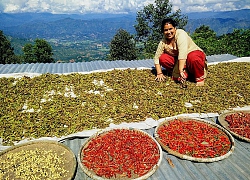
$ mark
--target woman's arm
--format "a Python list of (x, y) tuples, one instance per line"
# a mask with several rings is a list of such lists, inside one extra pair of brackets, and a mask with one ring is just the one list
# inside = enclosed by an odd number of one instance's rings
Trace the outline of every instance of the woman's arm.
[(162, 54), (164, 51), (164, 43), (161, 41), (158, 45), (154, 58), (154, 61), (156, 70), (157, 76), (155, 80), (160, 81), (164, 81), (166, 77), (163, 75), (161, 66), (159, 62), (159, 59)]
[(183, 72), (186, 62), (186, 59), (179, 59), (179, 71), (180, 73)]
[(188, 42), (189, 38), (187, 33), (183, 30), (179, 29), (176, 36), (177, 36), (177, 45), (179, 52), (178, 58), (179, 64), (179, 71), (180, 75), (184, 78), (182, 75), (183, 70), (186, 64), (186, 62), (188, 51)]
[(156, 68), (157, 75), (155, 79), (155, 80), (160, 81), (164, 81), (166, 77), (163, 75), (161, 66), (159, 65), (161, 64), (155, 64), (155, 68)]
[(158, 45), (157, 49), (155, 53), (154, 60), (154, 64), (160, 64), (159, 61), (160, 56), (164, 53), (164, 47), (165, 43), (164, 45), (163, 41), (160, 41)]

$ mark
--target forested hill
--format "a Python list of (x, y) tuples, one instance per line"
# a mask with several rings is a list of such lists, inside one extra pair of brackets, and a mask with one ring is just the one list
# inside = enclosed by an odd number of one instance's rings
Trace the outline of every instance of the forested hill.
[(248, 19), (237, 20), (233, 18), (225, 18), (227, 19), (221, 18), (206, 18), (204, 19), (190, 19), (188, 22), (188, 23), (185, 28), (188, 32), (193, 33), (195, 29), (196, 29), (202, 25), (204, 25), (208, 26), (213, 30), (215, 31), (218, 36), (225, 34), (232, 33), (234, 29), (250, 29), (250, 19), (246, 20)]
[(71, 15), (61, 14), (35, 13), (26, 13), (22, 14), (0, 14), (0, 18), (2, 22), (0, 24), (0, 30), (3, 30), (4, 33), (13, 37), (23, 38), (27, 39), (42, 38), (47, 39), (72, 40), (72, 41), (79, 40), (93, 40), (98, 39), (104, 41), (109, 41), (120, 28), (124, 29), (131, 33), (134, 33), (135, 15), (117, 15), (107, 14), (97, 15), (99, 14), (79, 15), (73, 14)]
[(188, 15), (189, 19), (208, 19), (221, 18), (223, 19), (232, 18), (236, 20), (250, 20), (250, 9), (244, 9), (240, 10), (232, 11), (212, 12), (207, 12), (195, 13), (197, 12), (189, 13)]
[(194, 30), (202, 25), (207, 25), (219, 35), (225, 34), (233, 32), (234, 29), (249, 29), (250, 27), (250, 9), (245, 9), (243, 10), (234, 11), (214, 12), (193, 13), (188, 14), (189, 19), (186, 28), (186, 30), (192, 33)]
[[(34, 13), (9, 14), (0, 13), (0, 20), (1, 18), (0, 29), (6, 34), (14, 37), (34, 39), (34, 38), (57, 39), (77, 40), (96, 39), (108, 41), (114, 36), (118, 29), (123, 29), (132, 34), (135, 34), (134, 26), (136, 23), (136, 15), (134, 14), (125, 15), (121, 14), (88, 14), (84, 15), (74, 14), (69, 15), (65, 14)], [(189, 18), (186, 30), (192, 33), (194, 30), (202, 25), (207, 25), (219, 35), (229, 33), (233, 31), (233, 29), (250, 29), (250, 9), (246, 10), (223, 12), (216, 12), (194, 13), (187, 14)]]

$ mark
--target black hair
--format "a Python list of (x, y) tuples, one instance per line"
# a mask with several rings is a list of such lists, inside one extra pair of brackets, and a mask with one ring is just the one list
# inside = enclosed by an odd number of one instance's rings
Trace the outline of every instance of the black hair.
[(176, 21), (172, 20), (174, 19), (168, 18), (166, 20), (165, 18), (162, 22), (161, 29), (162, 34), (164, 31), (164, 27), (166, 24), (170, 24), (174, 27), (178, 26), (177, 25)]

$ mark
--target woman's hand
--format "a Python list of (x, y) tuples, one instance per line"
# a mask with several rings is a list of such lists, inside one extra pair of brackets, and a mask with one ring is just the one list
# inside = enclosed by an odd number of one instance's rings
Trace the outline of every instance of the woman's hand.
[(184, 59), (180, 59), (178, 60), (179, 64), (179, 71), (181, 79), (187, 79), (187, 74), (184, 68), (185, 68), (186, 60)]
[(162, 70), (160, 64), (155, 64), (156, 71), (157, 73), (157, 77), (154, 79), (157, 81), (165, 81), (166, 77), (163, 75)]
[(181, 70), (180, 75), (182, 79), (187, 79), (187, 73), (184, 71), (186, 70), (182, 71)]
[(160, 81), (165, 81), (166, 77), (162, 74), (164, 73), (158, 73), (156, 78), (154, 79), (157, 81), (162, 82)]
[(184, 87), (185, 85), (186, 87), (187, 72), (186, 74), (185, 70), (184, 70), (180, 72), (180, 81)]

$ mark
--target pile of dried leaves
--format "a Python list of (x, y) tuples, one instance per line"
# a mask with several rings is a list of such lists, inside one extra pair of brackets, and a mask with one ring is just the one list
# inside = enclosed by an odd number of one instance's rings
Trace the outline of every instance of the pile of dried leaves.
[[(215, 65), (210, 65), (208, 75), (205, 86), (197, 88), (193, 82), (187, 82), (187, 88), (182, 88), (168, 77), (167, 81), (163, 82), (156, 82), (154, 73), (150, 70), (115, 70), (107, 72), (87, 74), (78, 74), (78, 73), (67, 75), (45, 74), (32, 78), (28, 77), (24, 77), (20, 79), (10, 78), (0, 78), (0, 136), (3, 140), (3, 144), (9, 145), (24, 138), (30, 138), (61, 136), (89, 129), (107, 127), (111, 122), (117, 124), (124, 122), (133, 122), (144, 121), (146, 118), (151, 117), (156, 120), (162, 118), (184, 113), (200, 113), (219, 112), (223, 110), (240, 106), (250, 105), (250, 63), (222, 63)], [(193, 105), (190, 107), (185, 107), (186, 102)]]

